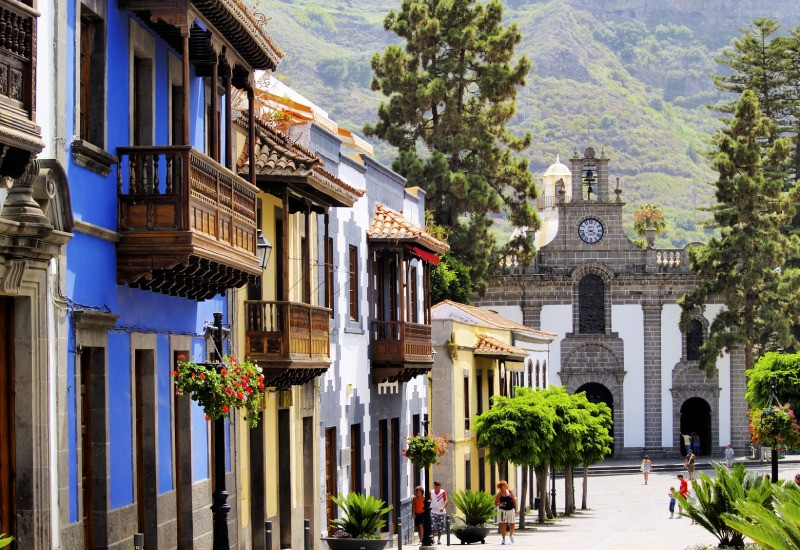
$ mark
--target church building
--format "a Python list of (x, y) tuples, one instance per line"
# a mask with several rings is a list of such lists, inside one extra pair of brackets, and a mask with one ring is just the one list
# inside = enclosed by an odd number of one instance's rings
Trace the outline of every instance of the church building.
[(537, 200), (542, 226), (535, 239), (539, 251), (533, 263), (525, 269), (507, 257), (502, 276), (493, 281), (485, 295), (476, 299), (476, 304), (535, 329), (558, 334), (550, 349), (549, 384), (564, 385), (569, 392), (585, 391), (590, 400), (607, 402), (613, 412), (615, 457), (676, 456), (683, 451), (680, 434), (696, 432), (700, 438), (702, 455), (718, 455), (728, 442), (742, 455), (749, 444), (743, 350), (737, 350), (718, 358), (715, 375), (709, 379), (698, 367), (699, 349), (708, 334), (709, 325), (723, 304), (708, 304), (703, 311), (698, 309), (686, 332), (679, 329), (680, 308), (676, 302), (699, 282), (688, 263), (688, 246), (682, 249), (658, 249), (653, 246), (654, 230), (644, 247), (628, 239), (622, 227), (623, 203), (618, 180), (612, 190), (609, 180), (608, 158), (588, 147), (581, 157), (576, 151), (569, 168), (558, 161), (543, 175), (543, 196)]

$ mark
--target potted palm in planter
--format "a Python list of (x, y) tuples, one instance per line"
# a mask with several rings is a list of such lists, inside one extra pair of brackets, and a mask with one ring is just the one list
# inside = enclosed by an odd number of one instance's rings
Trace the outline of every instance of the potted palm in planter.
[(493, 496), (483, 491), (473, 491), (468, 489), (463, 491), (457, 491), (450, 498), (462, 515), (456, 516), (453, 528), (453, 532), (463, 545), (478, 542), (485, 543), (485, 537), (490, 533), (492, 521), (495, 515), (495, 500)]
[(386, 506), (384, 501), (373, 497), (352, 492), (345, 496), (331, 497), (333, 501), (340, 509), (342, 516), (332, 521), (330, 527), (334, 535), (324, 539), (331, 550), (381, 550), (388, 544), (388, 539), (381, 538), (379, 531), (387, 523), (382, 517), (391, 510), (392, 506)]

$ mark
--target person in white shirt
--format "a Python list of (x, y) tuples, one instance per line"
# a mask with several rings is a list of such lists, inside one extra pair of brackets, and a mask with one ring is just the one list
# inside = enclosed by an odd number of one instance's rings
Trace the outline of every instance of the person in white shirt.
[(441, 537), (445, 529), (446, 506), (448, 502), (447, 492), (442, 489), (441, 481), (434, 481), (434, 489), (430, 492), (431, 508), (431, 515), (432, 533), (437, 534), (437, 544), (441, 544)]

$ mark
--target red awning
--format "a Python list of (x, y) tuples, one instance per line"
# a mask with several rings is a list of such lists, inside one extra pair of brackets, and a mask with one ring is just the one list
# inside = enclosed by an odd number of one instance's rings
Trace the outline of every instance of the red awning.
[(440, 261), (439, 256), (415, 246), (408, 245), (407, 248), (420, 259), (429, 263), (433, 265), (438, 265)]

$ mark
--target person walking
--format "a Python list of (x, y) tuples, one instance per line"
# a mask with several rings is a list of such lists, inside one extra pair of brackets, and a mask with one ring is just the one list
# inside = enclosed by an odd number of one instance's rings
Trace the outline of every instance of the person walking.
[(676, 500), (675, 495), (674, 497), (675, 487), (671, 486), (668, 493), (669, 499), (669, 509), (670, 515), (669, 519), (674, 519), (674, 512)]
[(518, 509), (517, 501), (513, 493), (509, 488), (508, 484), (504, 479), (497, 483), (498, 492), (495, 497), (495, 506), (498, 508), (499, 516), (498, 520), (502, 539), (501, 544), (506, 544), (506, 534), (508, 531), (510, 543), (514, 543), (515, 515)]
[(727, 444), (724, 452), (725, 462), (728, 469), (732, 469), (733, 463), (734, 451), (731, 445)]
[(421, 486), (417, 486), (414, 491), (414, 495), (412, 508), (412, 512), (415, 529), (417, 530), (419, 537), (419, 542), (421, 542), (424, 537), (424, 516), (425, 518), (424, 509), (425, 505), (424, 490)]
[[(689, 490), (687, 481), (682, 474), (678, 474), (677, 477), (680, 483), (679, 486), (678, 494), (684, 498), (684, 499), (688, 498)], [(681, 519), (682, 515), (682, 505), (679, 501), (678, 506), (679, 510), (677, 519)]]
[(692, 451), (690, 450), (685, 459), (685, 467), (687, 470), (689, 476), (689, 480), (695, 480), (695, 473), (696, 457)]
[(688, 433), (686, 434), (681, 434), (684, 449), (683, 454), (684, 456), (688, 454), (691, 449), (691, 437)]
[(437, 544), (441, 544), (441, 538), (442, 534), (445, 530), (445, 525), (446, 507), (448, 500), (446, 491), (442, 489), (442, 485), (440, 481), (434, 481), (434, 489), (430, 492), (431, 506), (431, 513), (432, 533), (437, 533)]
[(692, 432), (691, 437), (691, 444), (692, 450), (695, 456), (700, 456), (700, 437), (696, 432)]
[(643, 473), (644, 479), (644, 484), (647, 485), (648, 483), (649, 474), (652, 469), (652, 463), (648, 456), (645, 455), (640, 467), (640, 469)]

